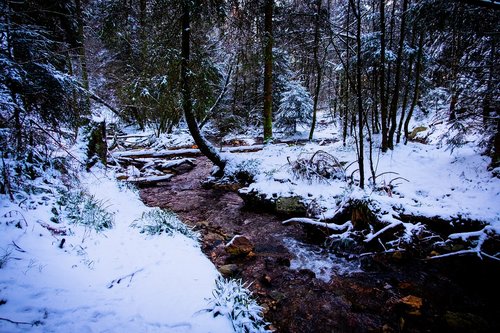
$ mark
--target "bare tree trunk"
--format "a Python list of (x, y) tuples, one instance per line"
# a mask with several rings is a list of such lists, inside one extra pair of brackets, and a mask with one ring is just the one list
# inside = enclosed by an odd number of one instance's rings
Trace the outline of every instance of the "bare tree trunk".
[(395, 78), (395, 84), (393, 93), (389, 112), (391, 119), (391, 126), (389, 131), (388, 140), (388, 148), (393, 150), (394, 146), (394, 135), (396, 130), (397, 124), (397, 112), (400, 93), (401, 81), (401, 75), (403, 59), (402, 58), (403, 55), (404, 41), (406, 29), (406, 13), (408, 5), (408, 0), (403, 0), (402, 11), (400, 34), (397, 56), (397, 60)]
[[(406, 79), (407, 83), (405, 87), (402, 103), (401, 112), (400, 118), (397, 131), (397, 136), (396, 143), (400, 143), (403, 126), (410, 92), (411, 85), (411, 81), (410, 79), (412, 75), (413, 71), (413, 65), (416, 57), (412, 54), (410, 57), (408, 65), (408, 70)], [(416, 29), (417, 29), (414, 25), (413, 30), (415, 33), (412, 34), (412, 41), (411, 43), (412, 47), (415, 47), (415, 43)]]
[(387, 142), (387, 136), (388, 132), (387, 125), (387, 106), (385, 92), (386, 92), (385, 75), (385, 60), (386, 44), (385, 40), (386, 36), (385, 27), (385, 0), (380, 0), (380, 18), (381, 40), (380, 69), (380, 94), (381, 114), (382, 146), (382, 151), (386, 152), (388, 147)]
[[(495, 136), (493, 142), (493, 147), (494, 151), (493, 153), (491, 166), (494, 168), (500, 166), (500, 118), (498, 118), (497, 123), (497, 128)], [(498, 117), (500, 114), (497, 113)]]
[(321, 86), (321, 82), (322, 68), (319, 59), (320, 30), (319, 28), (321, 9), (322, 0), (317, 0), (316, 2), (317, 10), (315, 19), (315, 23), (314, 44), (313, 51), (314, 65), (316, 72), (316, 81), (314, 98), (313, 103), (313, 111), (311, 127), (309, 135), (309, 140), (312, 140), (316, 124), (318, 103)]
[(495, 39), (492, 35), (490, 38), (491, 47), (490, 50), (490, 54), (488, 68), (488, 73), (487, 86), (486, 93), (483, 100), (483, 125), (488, 128), (488, 124), (492, 107), (491, 106), (492, 97), (493, 93), (493, 74), (495, 70), (495, 55), (496, 51), (495, 44)]
[(423, 54), (424, 32), (420, 32), (418, 48), (417, 54), (416, 73), (414, 92), (411, 104), (404, 124), (405, 144), (407, 143), (409, 131), (409, 123), (413, 114), (413, 112), (418, 101), (420, 92), (420, 84), (422, 68)]
[[(345, 67), (345, 81), (344, 85), (345, 93), (345, 104), (343, 134), (343, 145), (346, 146), (346, 141), (348, 132), (349, 120), (349, 110), (350, 88), (351, 87), (350, 82), (349, 74), (350, 76), (350, 47), (349, 43), (350, 39), (346, 37), (346, 59), (347, 59)], [(347, 34), (349, 34), (349, 29), (351, 22), (350, 10), (348, 6), (347, 10), (346, 31)]]
[(184, 0), (182, 5), (183, 13), (181, 20), (182, 20), (182, 28), (181, 37), (182, 41), (181, 54), (181, 79), (182, 85), (183, 107), (186, 121), (191, 134), (200, 151), (216, 165), (220, 168), (220, 172), (222, 173), (227, 162), (218, 154), (216, 150), (206, 139), (201, 133), (196, 121), (196, 119), (192, 109), (191, 85), (189, 65), (190, 61), (190, 25), (191, 21), (190, 16), (189, 0)]
[[(87, 91), (90, 89), (88, 72), (87, 65), (87, 60), (85, 50), (85, 45), (84, 24), (82, 8), (81, 4), (81, 0), (76, 0), (76, 9), (78, 29), (78, 40), (80, 45), (77, 50), (78, 52), (79, 59), (81, 71), (82, 87)], [(84, 115), (90, 115), (90, 97), (86, 94), (84, 98), (85, 99), (83, 111)], [(77, 117), (77, 124), (79, 121), (80, 113)]]
[(356, 28), (357, 26), (356, 35), (357, 52), (356, 71), (356, 91), (357, 95), (358, 123), (358, 162), (360, 177), (360, 182), (359, 186), (364, 189), (364, 144), (363, 146), (364, 141), (363, 132), (364, 120), (362, 94), (362, 57), (361, 53), (362, 49), (361, 34), (361, 11), (360, 0), (357, 0), (357, 4), (354, 3), (354, 0), (350, 0), (351, 5), (355, 16), (357, 21)]
[(273, 54), (272, 50), (273, 46), (273, 38), (272, 23), (274, 0), (265, 0), (265, 26), (264, 37), (265, 41), (264, 56), (264, 124), (264, 142), (269, 142), (272, 138), (272, 81), (273, 59)]

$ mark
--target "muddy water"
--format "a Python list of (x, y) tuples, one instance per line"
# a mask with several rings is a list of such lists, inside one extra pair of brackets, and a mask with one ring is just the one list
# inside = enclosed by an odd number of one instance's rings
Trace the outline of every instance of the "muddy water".
[[(170, 209), (175, 212), (187, 223), (199, 230), (203, 237), (203, 250), (218, 268), (233, 263), (233, 276), (252, 283), (250, 288), (265, 310), (265, 318), (277, 332), (489, 332), (500, 331), (500, 309), (496, 295), (499, 290), (500, 281), (499, 264), (480, 261), (473, 258), (452, 258), (440, 261), (426, 261), (414, 259), (407, 255), (376, 255), (363, 259), (364, 270), (360, 270), (358, 262), (348, 262), (323, 251), (318, 246), (307, 244), (307, 236), (299, 226), (281, 226), (281, 218), (269, 213), (246, 210), (242, 199), (234, 192), (203, 188), (201, 182), (206, 179), (211, 169), (211, 164), (204, 158), (198, 158), (196, 167), (189, 172), (175, 177), (169, 182), (162, 185), (141, 190), (141, 197), (147, 205)], [(224, 250), (224, 244), (236, 234), (246, 235), (255, 245), (254, 255), (242, 258), (231, 258)]]

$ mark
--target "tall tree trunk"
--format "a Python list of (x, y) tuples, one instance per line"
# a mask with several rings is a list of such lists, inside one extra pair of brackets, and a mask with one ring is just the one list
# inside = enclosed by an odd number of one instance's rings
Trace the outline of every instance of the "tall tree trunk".
[(139, 7), (139, 14), (140, 36), (140, 47), (141, 61), (146, 61), (147, 53), (147, 43), (146, 38), (147, 40), (146, 21), (146, 13), (147, 5), (146, 0), (140, 0)]
[(181, 18), (182, 24), (181, 41), (182, 39), (181, 54), (181, 80), (182, 86), (183, 108), (186, 121), (191, 134), (200, 151), (216, 165), (220, 168), (220, 173), (222, 173), (227, 162), (218, 154), (216, 150), (206, 139), (202, 134), (197, 124), (195, 116), (193, 112), (192, 105), (190, 69), (190, 25), (191, 21), (190, 16), (190, 0), (184, 0), (182, 6), (183, 13)]
[(422, 30), (420, 33), (418, 45), (417, 58), (416, 62), (415, 83), (414, 92), (410, 108), (407, 115), (405, 120), (404, 125), (405, 145), (407, 143), (409, 131), (409, 123), (413, 114), (415, 108), (419, 98), (420, 90), (420, 86), (422, 67), (423, 55), (424, 33)]
[(456, 120), (456, 105), (458, 102), (459, 95), (458, 84), (457, 80), (458, 76), (460, 63), (461, 45), (461, 35), (459, 29), (460, 23), (457, 19), (463, 17), (463, 7), (460, 2), (454, 7), (453, 15), (454, 17), (452, 31), (452, 43), (451, 66), (451, 73), (449, 81), (450, 83), (450, 94), (451, 94), (449, 110), (449, 121), (453, 121)]
[(483, 126), (488, 127), (489, 120), (492, 107), (491, 106), (492, 97), (493, 93), (493, 74), (495, 70), (495, 55), (496, 51), (495, 46), (495, 39), (492, 35), (490, 38), (491, 47), (490, 48), (490, 54), (488, 68), (488, 74), (486, 94), (484, 95), (483, 104)]
[(387, 140), (388, 131), (387, 124), (387, 106), (385, 92), (386, 92), (385, 75), (386, 75), (385, 70), (386, 37), (385, 26), (385, 0), (380, 0), (380, 20), (381, 38), (380, 71), (380, 94), (381, 116), (382, 144), (381, 142), (383, 152), (386, 152), (388, 147)]
[(397, 56), (397, 60), (395, 76), (395, 84), (393, 93), (389, 112), (391, 120), (391, 126), (389, 131), (388, 140), (388, 148), (393, 150), (394, 146), (394, 135), (396, 130), (397, 124), (397, 112), (399, 101), (401, 82), (401, 75), (403, 59), (402, 60), (404, 45), (404, 41), (406, 30), (406, 13), (408, 5), (408, 0), (403, 0), (402, 13), (399, 42)]
[[(343, 80), (344, 84), (345, 95), (344, 120), (343, 125), (344, 123), (343, 130), (343, 145), (346, 146), (346, 141), (348, 132), (349, 122), (349, 114), (350, 94), (350, 90), (351, 86), (350, 81), (350, 47), (349, 43), (350, 39), (346, 37), (346, 58), (347, 60), (345, 64), (345, 71), (344, 75), (345, 79)], [(347, 9), (347, 16), (345, 30), (348, 36), (351, 24), (350, 6)]]
[[(87, 60), (85, 50), (85, 41), (84, 26), (83, 13), (82, 9), (81, 0), (76, 0), (76, 9), (78, 29), (78, 43), (79, 41), (78, 53), (81, 71), (82, 87), (88, 92), (90, 88), (89, 82), (89, 78), (87, 66)], [(85, 98), (83, 112), (84, 115), (90, 115), (90, 97), (85, 93)]]
[[(500, 117), (499, 117), (498, 117), (496, 133), (493, 142), (493, 147), (494, 151), (492, 155), (492, 160), (491, 167), (495, 168), (500, 166)], [(500, 115), (497, 111), (497, 116), (499, 116)]]
[(319, 59), (320, 30), (319, 28), (320, 20), (321, 8), (322, 0), (317, 0), (316, 2), (317, 10), (315, 20), (315, 25), (314, 42), (313, 53), (314, 65), (316, 72), (316, 81), (314, 98), (313, 103), (313, 111), (311, 127), (309, 135), (309, 140), (312, 140), (316, 124), (318, 103), (321, 86), (321, 80), (322, 68)]
[[(407, 83), (405, 87), (404, 93), (402, 101), (401, 113), (397, 131), (397, 136), (396, 143), (399, 144), (400, 142), (405, 116), (406, 111), (409, 97), (411, 85), (411, 78), (413, 71), (413, 65), (416, 57), (412, 54), (409, 59), (408, 66), (408, 70), (406, 79)], [(412, 48), (415, 47), (416, 26), (414, 24), (413, 29), (414, 33), (412, 35), (412, 39), (411, 44)]]
[(265, 41), (264, 54), (264, 108), (263, 112), (264, 124), (264, 142), (269, 142), (272, 138), (272, 81), (273, 59), (273, 54), (272, 50), (273, 46), (273, 37), (272, 24), (274, 0), (265, 0), (265, 18), (264, 37)]
[(362, 57), (361, 53), (362, 49), (361, 34), (361, 11), (360, 0), (357, 0), (357, 4), (354, 3), (354, 0), (350, 0), (351, 5), (356, 19), (356, 53), (357, 51), (356, 60), (356, 84), (358, 120), (358, 162), (360, 177), (360, 187), (364, 189), (364, 143), (363, 128), (364, 124), (364, 120), (362, 94)]

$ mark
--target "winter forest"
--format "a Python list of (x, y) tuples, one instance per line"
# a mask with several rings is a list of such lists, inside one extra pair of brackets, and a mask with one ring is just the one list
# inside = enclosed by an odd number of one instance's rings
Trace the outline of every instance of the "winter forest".
[(0, 332), (187, 332), (191, 333), (254, 332), (499, 332), (500, 219), (500, 0), (469, 0), (1, 0), (0, 9)]

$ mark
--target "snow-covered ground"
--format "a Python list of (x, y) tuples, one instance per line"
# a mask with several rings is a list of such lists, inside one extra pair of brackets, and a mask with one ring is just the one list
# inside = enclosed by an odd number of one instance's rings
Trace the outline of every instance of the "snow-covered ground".
[[(500, 234), (500, 180), (487, 170), (491, 158), (482, 155), (474, 136), (470, 137), (465, 145), (451, 149), (441, 143), (448, 130), (446, 123), (434, 126), (419, 134), (427, 139), (428, 143), (408, 142), (407, 146), (402, 143), (385, 153), (379, 153), (378, 137), (374, 137), (373, 160), (376, 178), (376, 186), (371, 185), (372, 181), (369, 163), (368, 142), (365, 146), (365, 169), (366, 185), (364, 190), (347, 183), (360, 179), (354, 139), (349, 139), (345, 147), (334, 125), (328, 119), (328, 114), (322, 113), (319, 118), (323, 120), (315, 136), (316, 142), (299, 145), (278, 144), (265, 146), (263, 150), (255, 153), (228, 156), (234, 169), (246, 169), (255, 175), (255, 182), (240, 191), (249, 192), (253, 191), (271, 198), (299, 196), (308, 206), (315, 207), (313, 217), (319, 220), (326, 220), (334, 216), (345, 203), (353, 199), (363, 199), (370, 203), (379, 220), (390, 225), (402, 224), (398, 217), (403, 214), (432, 218), (436, 217), (451, 222), (461, 220), (481, 221), (488, 225), (484, 231)], [(297, 159), (309, 159), (320, 149), (337, 160), (344, 166), (346, 179), (304, 179), (293, 173), (292, 166)], [(415, 227), (422, 227), (409, 224), (405, 224), (406, 231), (411, 234)], [(297, 139), (306, 136), (307, 132), (297, 134)], [(377, 235), (367, 235), (367, 241)], [(330, 141), (321, 144), (321, 139)]]
[[(118, 185), (96, 169), (82, 179), (82, 186), (114, 216), (114, 227), (98, 233), (90, 228), (74, 224), (51, 223), (51, 205), (43, 201), (42, 196), (34, 198), (36, 209), (24, 209), (2, 197), (0, 207), (0, 332), (228, 332), (234, 332), (230, 319), (223, 316), (214, 317), (212, 312), (208, 312), (216, 280), (219, 275), (215, 268), (202, 253), (197, 242), (180, 234), (168, 235), (148, 235), (130, 225), (150, 209), (144, 206), (135, 193)], [(57, 233), (66, 229), (66, 236)]]
[[(137, 221), (152, 209), (144, 206), (135, 192), (116, 183), (113, 172), (97, 168), (90, 173), (81, 175), (80, 187), (113, 217), (113, 228), (99, 231), (78, 224), (52, 223), (57, 197), (56, 190), (42, 181), (37, 185), (49, 191), (12, 202), (5, 196), (0, 197), (0, 332), (233, 332), (235, 325), (230, 319), (230, 307), (234, 305), (230, 292), (247, 294), (238, 283), (228, 284), (219, 295), (213, 292), (219, 275), (215, 268), (202, 253), (197, 241), (181, 233), (153, 235), (140, 232)], [(300, 196), (309, 205), (315, 207), (315, 218), (323, 220), (333, 216), (342, 205), (351, 199), (362, 198), (368, 200), (377, 211), (377, 217), (388, 224), (399, 223), (397, 217), (401, 213), (452, 220), (458, 218), (487, 222), (488, 233), (500, 234), (500, 180), (487, 171), (488, 157), (482, 156), (473, 142), (449, 151), (436, 140), (447, 130), (445, 125), (428, 130), (429, 144), (410, 142), (384, 154), (378, 153), (375, 142), (374, 157), (376, 187), (368, 185), (363, 191), (344, 179), (304, 179), (294, 175), (291, 166), (296, 159), (310, 157), (320, 149), (340, 161), (345, 168), (345, 177), (354, 181), (358, 178), (355, 143), (351, 140), (345, 147), (338, 138), (338, 131), (323, 112), (320, 119), (315, 143), (265, 145), (261, 151), (236, 154), (225, 152), (229, 160), (228, 170), (246, 169), (255, 175), (255, 182), (242, 191), (256, 191), (269, 197)], [(292, 266), (310, 268), (327, 281), (333, 269), (340, 275), (343, 267), (323, 263), (296, 241), (287, 240), (287, 245), (298, 255)], [(186, 130), (180, 129), (175, 133), (149, 143), (152, 149), (161, 150), (175, 146), (189, 147), (193, 143)], [(142, 145), (153, 137), (146, 133), (136, 136), (125, 139)], [(367, 158), (365, 165), (367, 184), (371, 182)], [(302, 139), (308, 134), (305, 130), (294, 139)], [(253, 311), (258, 313), (259, 307), (252, 302)], [(456, 234), (455, 238), (474, 236)], [(215, 311), (226, 315), (213, 317)]]
[[(375, 191), (369, 186), (361, 193), (356, 194), (401, 209), (407, 213), (430, 217), (439, 216), (445, 219), (450, 219), (459, 215), (465, 218), (496, 224), (500, 222), (500, 179), (491, 176), (487, 169), (489, 158), (479, 155), (471, 146), (455, 149), (452, 153), (436, 146), (410, 142), (406, 145), (400, 145), (396, 149), (378, 157), (376, 174), (381, 176), (377, 178), (377, 185), (383, 187), (395, 179), (390, 185), (395, 185), (391, 193), (383, 191)], [(274, 145), (265, 147), (262, 151), (246, 156), (253, 159), (259, 170), (256, 181), (244, 190), (249, 191), (254, 190), (271, 196), (300, 196), (306, 199), (315, 200), (324, 210), (322, 217), (327, 218), (333, 213), (344, 197), (352, 195), (352, 191), (360, 191), (355, 187), (351, 187), (341, 180), (310, 181), (293, 177), (288, 160), (294, 161), (301, 156), (310, 156), (319, 149), (323, 150), (341, 161), (351, 165), (347, 170), (347, 176), (351, 175), (357, 167), (356, 163), (350, 164), (356, 160), (356, 150), (344, 147), (341, 142), (337, 143), (320, 147), (314, 143), (301, 146)], [(369, 170), (365, 170), (366, 177), (370, 177)], [(355, 172), (354, 177), (359, 179), (359, 174)]]

